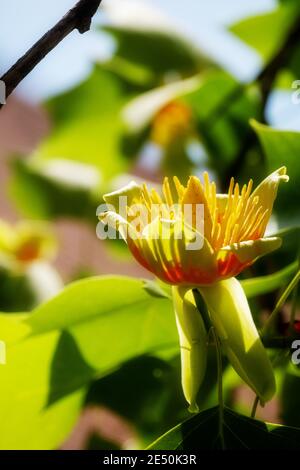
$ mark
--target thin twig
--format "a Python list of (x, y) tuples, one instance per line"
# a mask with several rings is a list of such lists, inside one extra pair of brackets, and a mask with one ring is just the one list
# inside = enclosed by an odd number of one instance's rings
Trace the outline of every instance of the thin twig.
[(299, 285), (298, 283), (294, 289), (292, 296), (291, 309), (290, 319), (289, 326), (289, 333), (291, 336), (294, 332), (295, 321), (296, 317), (297, 309), (297, 303), (298, 297)]
[[(294, 332), (294, 325), (296, 317), (297, 307), (297, 302), (299, 290), (299, 284), (297, 284), (295, 288), (294, 288), (292, 300), (291, 312), (290, 317), (289, 330), (288, 330), (290, 335), (292, 335)], [(299, 248), (298, 257), (298, 268), (300, 271), (300, 250)]]
[[(6, 87), (6, 98), (10, 95), (20, 83), (45, 57), (51, 51), (67, 36), (73, 31), (77, 30), (82, 34), (89, 31), (92, 19), (99, 7), (102, 0), (80, 0), (55, 26), (51, 29), (16, 62), (1, 78)], [(2, 106), (0, 103), (0, 110)]]
[(222, 451), (225, 449), (224, 426), (224, 410), (223, 387), (223, 375), (222, 358), (222, 354), (220, 341), (215, 329), (212, 325), (210, 332), (213, 338), (216, 350), (217, 366), (218, 393), (219, 411), (219, 433), (221, 444)]
[(272, 329), (274, 322), (283, 305), (293, 290), (297, 285), (300, 279), (300, 269), (296, 274), (283, 293), (276, 304), (276, 305), (273, 311), (269, 317), (262, 331), (262, 336), (263, 338), (267, 338), (269, 334), (269, 333)]
[(259, 402), (259, 396), (256, 396), (255, 398), (251, 412), (251, 415), (250, 415), (252, 419), (254, 419), (256, 414), (257, 409)]

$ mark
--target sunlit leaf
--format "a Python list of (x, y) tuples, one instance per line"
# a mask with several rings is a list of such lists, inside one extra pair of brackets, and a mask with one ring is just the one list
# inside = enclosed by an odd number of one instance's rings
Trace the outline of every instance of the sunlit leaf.
[(277, 8), (270, 12), (244, 19), (235, 24), (230, 27), (230, 31), (237, 36), (248, 45), (254, 48), (262, 57), (267, 62), (276, 52), (280, 47), (284, 40), (288, 32), (295, 20), (295, 15), (299, 14), (299, 2), (293, 0), (284, 2)]
[[(168, 357), (177, 350), (177, 336), (171, 301), (167, 299), (155, 299), (144, 290), (141, 281), (126, 278), (110, 277), (85, 279), (72, 284), (56, 297), (38, 308), (22, 322), (22, 328), (18, 337), (26, 335), (29, 329), (29, 337), (17, 344), (13, 341), (7, 352), (8, 361), (2, 372), (2, 386), (0, 392), (0, 419), (7, 432), (0, 437), (0, 448), (52, 448), (61, 443), (70, 429), (79, 411), (83, 391), (96, 378), (103, 377), (130, 359), (145, 354), (151, 354)], [(27, 424), (15, 433), (15, 428), (20, 420)], [(5, 325), (7, 337), (10, 333), (13, 327)], [(60, 433), (56, 431), (56, 426), (60, 426)], [(44, 433), (39, 433), (42, 426)]]
[(296, 272), (298, 268), (298, 262), (294, 262), (281, 270), (269, 275), (261, 276), (254, 278), (246, 279), (240, 282), (242, 285), (247, 297), (249, 298), (268, 293), (273, 291), (288, 283)]
[(251, 123), (253, 128), (257, 134), (266, 156), (268, 167), (266, 173), (282, 166), (286, 166), (290, 179), (288, 184), (280, 188), (280, 194), (276, 203), (276, 207), (280, 212), (281, 219), (284, 225), (289, 225), (299, 218), (299, 208), (298, 203), (300, 195), (299, 178), (300, 180), (300, 162), (299, 158), (300, 150), (300, 132), (278, 130), (259, 123), (253, 120)]
[(49, 384), (51, 373), (51, 362), (56, 349), (59, 333), (55, 332), (50, 335), (38, 337), (33, 340), (16, 344), (16, 340), (26, 334), (26, 325), (19, 323), (16, 317), (0, 316), (0, 328), (7, 347), (7, 357), (5, 365), (0, 366), (1, 383), (0, 400), (0, 418), (5, 431), (0, 436), (0, 449), (48, 449), (55, 448), (60, 445), (71, 430), (79, 413), (82, 400), (82, 390), (78, 389), (73, 393), (57, 402), (52, 406), (46, 409), (49, 391)]
[(118, 146), (118, 140), (122, 127), (120, 111), (129, 98), (134, 96), (136, 89), (112, 72), (98, 65), (87, 80), (72, 90), (51, 100), (47, 105), (54, 122), (53, 130), (36, 151), (33, 159), (38, 162), (42, 160), (57, 159), (72, 160), (96, 166), (102, 178), (106, 178), (125, 169), (126, 165)]
[(187, 35), (180, 31), (158, 11), (144, 4), (135, 4), (131, 5), (127, 3), (117, 5), (113, 3), (105, 5), (105, 7), (108, 19), (103, 29), (113, 35), (117, 43), (115, 56), (148, 69), (155, 76), (157, 81), (161, 80), (162, 76), (168, 73), (178, 73), (182, 76), (190, 75), (208, 67), (213, 65), (213, 60), (206, 55), (201, 49), (192, 42)]
[[(96, 219), (96, 210), (99, 199), (98, 193), (96, 199), (96, 189), (99, 190), (96, 168), (91, 168), (94, 174), (94, 178), (86, 177), (83, 184), (79, 184), (78, 181), (73, 181), (70, 177), (68, 182), (48, 173), (48, 171), (55, 161), (46, 161), (45, 163), (37, 165), (29, 161), (18, 160), (14, 162), (14, 170), (13, 177), (10, 183), (10, 193), (21, 213), (27, 217), (41, 219), (55, 219), (61, 217), (78, 217), (91, 221)], [(74, 167), (84, 175), (85, 165), (70, 161), (67, 167)], [(91, 167), (87, 165), (87, 170)], [(67, 172), (64, 170), (65, 177)]]

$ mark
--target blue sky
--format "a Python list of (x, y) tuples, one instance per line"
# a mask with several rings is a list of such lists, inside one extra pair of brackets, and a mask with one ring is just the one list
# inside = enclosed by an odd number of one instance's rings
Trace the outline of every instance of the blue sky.
[[(272, 10), (276, 4), (276, 0), (183, 0), (103, 0), (104, 7), (114, 3), (134, 2), (145, 3), (159, 9), (175, 24), (232, 73), (242, 80), (248, 80), (254, 76), (260, 65), (260, 58), (256, 53), (226, 31), (226, 26), (244, 17)], [(83, 36), (75, 32), (51, 53), (21, 85), (19, 92), (30, 101), (39, 101), (69, 87), (81, 80), (89, 73), (94, 58), (105, 57), (112, 50), (112, 43), (108, 38), (93, 32)], [(0, 68), (3, 72), (74, 4), (76, 0), (53, 0), (48, 2), (39, 0), (1, 0), (0, 56), (1, 64)], [(285, 116), (285, 127), (295, 127), (300, 129), (299, 108), (291, 105), (288, 94), (278, 94), (271, 109), (271, 118), (274, 125), (283, 125), (279, 114)], [(99, 13), (98, 21), (103, 20), (105, 13)], [(13, 23), (14, 29), (10, 28)]]
[[(259, 64), (259, 58), (251, 51), (225, 31), (225, 25), (235, 21), (242, 17), (272, 9), (274, 5), (274, 0), (187, 0), (183, 2), (179, 0), (147, 0), (147, 3), (159, 8), (169, 16), (171, 20), (184, 30), (201, 45), (234, 72), (243, 78), (247, 78)], [(76, 0), (53, 0), (48, 2), (37, 0), (1, 0), (1, 10), (2, 24), (0, 30), (0, 46), (1, 68), (6, 68), (12, 63), (74, 4)], [(95, 56), (103, 56), (110, 48), (110, 42), (104, 38), (91, 34), (80, 37), (78, 33), (73, 33), (40, 65), (22, 85), (22, 89), (34, 98), (41, 98), (54, 92), (61, 87), (68, 87), (71, 82), (80, 79), (88, 70), (91, 60)], [(109, 4), (112, 0), (104, 0), (102, 4)], [(239, 60), (246, 55), (247, 60)], [(14, 24), (14, 30), (10, 27)]]

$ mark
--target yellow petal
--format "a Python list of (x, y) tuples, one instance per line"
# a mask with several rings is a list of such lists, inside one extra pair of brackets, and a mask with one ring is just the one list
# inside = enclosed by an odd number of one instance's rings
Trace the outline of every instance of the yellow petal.
[(142, 188), (138, 184), (133, 181), (127, 185), (116, 191), (107, 194), (103, 196), (104, 199), (106, 203), (111, 205), (114, 206), (116, 213), (119, 209), (119, 205), (120, 197), (127, 197), (127, 201), (126, 205), (129, 206), (136, 200), (138, 201), (140, 199), (141, 193)]
[(180, 288), (174, 287), (172, 289), (174, 306), (180, 344), (181, 356), (182, 382), (183, 391), (186, 399), (190, 405), (189, 412), (198, 412), (198, 407), (196, 401), (198, 391), (205, 375), (207, 360), (207, 333), (201, 316), (194, 302), (192, 291)]
[(282, 167), (272, 173), (260, 183), (260, 184), (251, 195), (252, 202), (257, 196), (259, 199), (257, 204), (263, 208), (262, 212), (268, 211), (268, 215), (265, 219), (264, 227), (263, 228), (262, 233), (264, 233), (266, 227), (273, 209), (273, 205), (277, 195), (278, 187), (281, 181), (284, 182), (288, 182), (289, 178), (285, 171), (287, 171), (286, 167)]
[(128, 236), (132, 239), (138, 239), (138, 234), (127, 220), (116, 213), (112, 211), (109, 211), (98, 214), (99, 219), (104, 225), (108, 225), (115, 233), (111, 238), (117, 238), (116, 233), (119, 232), (124, 241), (127, 242)]
[[(184, 227), (183, 237), (177, 241), (176, 246), (179, 260), (183, 270), (187, 273), (191, 270), (202, 272), (207, 275), (208, 278), (214, 278), (217, 269), (216, 258), (215, 254), (208, 240), (202, 236), (199, 232), (193, 231), (186, 225)], [(199, 283), (195, 276), (195, 285)]]
[(219, 282), (212, 286), (199, 288), (200, 291), (208, 307), (211, 316), (211, 320), (221, 340), (227, 355), (232, 365), (236, 371), (241, 377), (255, 392), (259, 396), (261, 403), (264, 403), (272, 398), (275, 392), (275, 382), (273, 370), (269, 359), (265, 349), (261, 341), (250, 311), (246, 296), (239, 282), (234, 277), (229, 279)]
[(217, 268), (215, 255), (213, 250), (208, 241), (200, 234), (186, 224), (181, 220), (167, 220), (157, 217), (154, 221), (145, 228), (142, 235), (143, 250), (146, 254), (149, 263), (152, 267), (152, 271), (162, 279), (174, 284), (197, 285), (202, 284), (202, 278), (205, 277), (203, 283), (205, 284), (215, 277)]
[(281, 246), (282, 242), (281, 238), (275, 237), (270, 237), (268, 238), (262, 238), (255, 240), (251, 240), (232, 244), (228, 246), (224, 247), (220, 250), (220, 254), (224, 253), (229, 252), (233, 253), (238, 259), (242, 263), (253, 262), (259, 258), (277, 249)]
[(52, 230), (50, 224), (44, 222), (34, 221), (21, 221), (16, 227), (16, 233), (17, 241), (15, 249), (15, 255), (17, 259), (22, 262), (30, 261), (41, 258), (46, 259), (51, 259), (56, 255), (57, 249), (57, 243)]
[(2, 220), (0, 220), (0, 252), (5, 251), (3, 252), (8, 252), (12, 251), (15, 247), (17, 239), (15, 231), (11, 225)]

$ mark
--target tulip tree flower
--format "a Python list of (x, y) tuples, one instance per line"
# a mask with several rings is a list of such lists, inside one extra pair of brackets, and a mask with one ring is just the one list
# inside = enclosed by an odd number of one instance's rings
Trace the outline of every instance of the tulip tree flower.
[(155, 117), (152, 123), (151, 136), (152, 141), (163, 147), (169, 147), (174, 145), (174, 141), (177, 145), (182, 140), (186, 139), (193, 133), (192, 116), (191, 109), (183, 103), (174, 101), (174, 102), (169, 103), (160, 110)]
[[(139, 185), (133, 182), (120, 190), (103, 196), (108, 210), (100, 214), (100, 220), (111, 227), (117, 228), (137, 261), (161, 280), (172, 285), (173, 299), (181, 351), (182, 383), (184, 394), (192, 412), (197, 410), (196, 397), (205, 373), (209, 329), (194, 300), (193, 292), (196, 288), (206, 306), (211, 326), (233, 367), (243, 380), (252, 388), (263, 404), (272, 398), (275, 392), (275, 381), (272, 367), (253, 320), (245, 294), (236, 276), (262, 256), (278, 248), (281, 244), (281, 239), (276, 237), (264, 237), (280, 181), (287, 182), (286, 168), (282, 167), (269, 176), (252, 192), (252, 180), (241, 188), (231, 179), (228, 194), (216, 194), (216, 184), (210, 181), (208, 174), (204, 173), (203, 183), (195, 176), (190, 177), (186, 187), (175, 176), (172, 185), (166, 177), (160, 194), (153, 188), (150, 192), (146, 185)], [(125, 211), (118, 210), (118, 202), (125, 197), (126, 201)], [(189, 218), (185, 212), (185, 207), (189, 208)], [(200, 226), (198, 212), (202, 215)], [(140, 211), (136, 218), (136, 208)]]
[(32, 221), (23, 221), (13, 226), (0, 219), (0, 266), (18, 272), (23, 272), (28, 266), (36, 261), (43, 260), (49, 260), (53, 258), (56, 253), (56, 241), (47, 223)]

